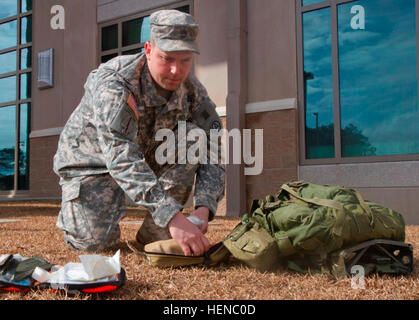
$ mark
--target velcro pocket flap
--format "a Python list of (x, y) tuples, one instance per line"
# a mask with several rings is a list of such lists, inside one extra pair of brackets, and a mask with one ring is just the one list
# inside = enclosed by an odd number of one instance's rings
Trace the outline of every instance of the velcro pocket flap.
[(80, 193), (80, 185), (81, 185), (80, 181), (76, 181), (68, 183), (62, 185), (62, 198), (63, 202), (68, 201), (70, 201), (78, 198)]

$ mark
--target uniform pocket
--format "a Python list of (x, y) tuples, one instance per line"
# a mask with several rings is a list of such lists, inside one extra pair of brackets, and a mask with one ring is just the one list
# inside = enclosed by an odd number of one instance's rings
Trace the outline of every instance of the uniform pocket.
[(62, 201), (64, 202), (73, 200), (79, 197), (80, 191), (80, 185), (81, 185), (80, 181), (76, 181), (74, 182), (73, 182), (62, 185)]
[(77, 181), (62, 185), (62, 205), (61, 210), (58, 217), (57, 223), (57, 227), (65, 231), (71, 235), (74, 239), (81, 240), (90, 240), (92, 237), (88, 222), (87, 221), (83, 207), (80, 202), (80, 188), (81, 184), (80, 181)]

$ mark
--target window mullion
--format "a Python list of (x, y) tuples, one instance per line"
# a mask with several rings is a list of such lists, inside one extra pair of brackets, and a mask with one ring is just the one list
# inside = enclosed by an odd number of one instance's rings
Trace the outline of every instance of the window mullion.
[(333, 107), (334, 129), (335, 160), (339, 162), (343, 161), (342, 160), (341, 143), (341, 137), (340, 100), (339, 70), (338, 31), (337, 0), (332, 0), (331, 7), (331, 27), (332, 59), (332, 66), (333, 88)]
[(19, 48), (22, 49), (29, 48), (27, 47), (32, 47), (32, 42), (28, 42), (30, 43), (20, 44), (19, 43)]
[(110, 49), (112, 50), (103, 51), (99, 54), (102, 56), (110, 55), (112, 54), (120, 52), (117, 50), (119, 49)]
[(15, 15), (14, 15), (0, 20), (0, 24), (7, 23), (17, 19), (19, 15), (19, 14)]
[(16, 108), (16, 113), (15, 122), (16, 120), (15, 127), (15, 155), (14, 172), (15, 170), (14, 179), (14, 191), (17, 191), (19, 186), (18, 187), (19, 169), (19, 155), (20, 151), (19, 148), (20, 128), (20, 105), (21, 104), (17, 103)]
[(306, 150), (305, 127), (305, 123), (306, 111), (305, 104), (306, 104), (304, 92), (305, 88), (304, 79), (304, 50), (303, 42), (302, 11), (302, 0), (298, 0), (296, 5), (297, 9), (297, 16), (296, 20), (297, 24), (297, 49), (298, 61), (297, 65), (298, 71), (298, 82), (299, 111), (299, 120), (300, 144), (299, 148), (300, 154), (300, 162), (305, 164), (306, 160)]
[(349, 3), (350, 2), (354, 2), (358, 0), (331, 0), (338, 5), (341, 4)]
[(118, 55), (122, 55), (122, 45), (123, 41), (122, 36), (123, 38), (122, 26), (122, 22), (121, 20), (118, 24)]
[(17, 102), (15, 108), (16, 113), (15, 118), (15, 141), (14, 164), (14, 187), (13, 189), (15, 193), (18, 189), (18, 182), (19, 160), (19, 134), (20, 130), (19, 127), (20, 109), (19, 105), (20, 93), (20, 76), (19, 72), (20, 66), (20, 57), (21, 23), (21, 1), (17, 1), (17, 24), (16, 61), (16, 100)]
[(10, 72), (2, 74), (1, 73), (0, 79), (7, 78), (13, 76), (14, 76), (18, 73), (15, 71), (14, 72)]
[(19, 14), (19, 16), (24, 17), (26, 17), (32, 15), (32, 10), (24, 13)]
[(1, 50), (0, 49), (0, 54), (8, 53), (16, 50), (16, 46), (12, 46), (14, 47), (5, 48)]
[(139, 44), (135, 44), (127, 46), (121, 48), (122, 52), (123, 52), (136, 49), (143, 48), (145, 43), (137, 43)]
[[(32, 68), (27, 68), (25, 69), (19, 69), (17, 72), (19, 75), (28, 73), (32, 72)], [(20, 61), (19, 62), (20, 64)]]
[(14, 172), (13, 179), (13, 186), (9, 186), (14, 195), (20, 189), (19, 178), (20, 165), (19, 160), (21, 151), (20, 148), (21, 112), (21, 103), (31, 103), (31, 96), (24, 100), (21, 100), (21, 74), (31, 73), (32, 67), (22, 70), (21, 67), (21, 49), (28, 48), (32, 48), (32, 42), (21, 44), (22, 30), (22, 18), (28, 17), (32, 15), (32, 10), (21, 14), (22, 8), (21, 1), (17, 1), (17, 14), (11, 17), (1, 20), (1, 23), (16, 21), (16, 42), (15, 46), (0, 50), (0, 54), (16, 51), (16, 71), (0, 75), (2, 79), (11, 76), (15, 76), (15, 82), (16, 92), (14, 101), (9, 101), (4, 103), (0, 103), (0, 107), (15, 106), (15, 115), (14, 119), (15, 123), (14, 130), (15, 130), (14, 145), (14, 164), (13, 168)]

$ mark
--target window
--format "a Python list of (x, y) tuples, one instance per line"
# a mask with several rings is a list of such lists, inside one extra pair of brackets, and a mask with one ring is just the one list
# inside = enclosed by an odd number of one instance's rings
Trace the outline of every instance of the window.
[[(103, 63), (117, 56), (121, 55), (136, 54), (142, 52), (144, 49), (144, 43), (148, 41), (150, 37), (150, 26), (149, 17), (152, 12), (144, 13), (143, 14), (121, 20), (106, 23), (100, 26), (101, 35), (100, 33), (101, 45), (100, 62)], [(179, 3), (173, 8), (190, 14), (190, 5)]]
[(29, 133), (31, 97), (32, 45), (32, 0), (1, 0), (0, 5), (0, 191), (15, 190), (29, 190), (29, 160), (28, 156), (29, 144)]
[(300, 131), (303, 142), (301, 146), (302, 164), (363, 162), (419, 159), (419, 122), (416, 14), (417, 0), (398, 1), (388, 0), (360, 0), (356, 1), (340, 0), (323, 1), (297, 0), (299, 45), (299, 99), (302, 104), (300, 117), (302, 125)]

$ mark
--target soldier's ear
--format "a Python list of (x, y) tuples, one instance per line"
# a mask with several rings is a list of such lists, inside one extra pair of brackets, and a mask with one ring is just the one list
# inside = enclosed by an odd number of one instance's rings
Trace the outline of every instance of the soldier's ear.
[(147, 41), (144, 45), (145, 53), (148, 60), (149, 60), (151, 54), (152, 46), (150, 41)]

